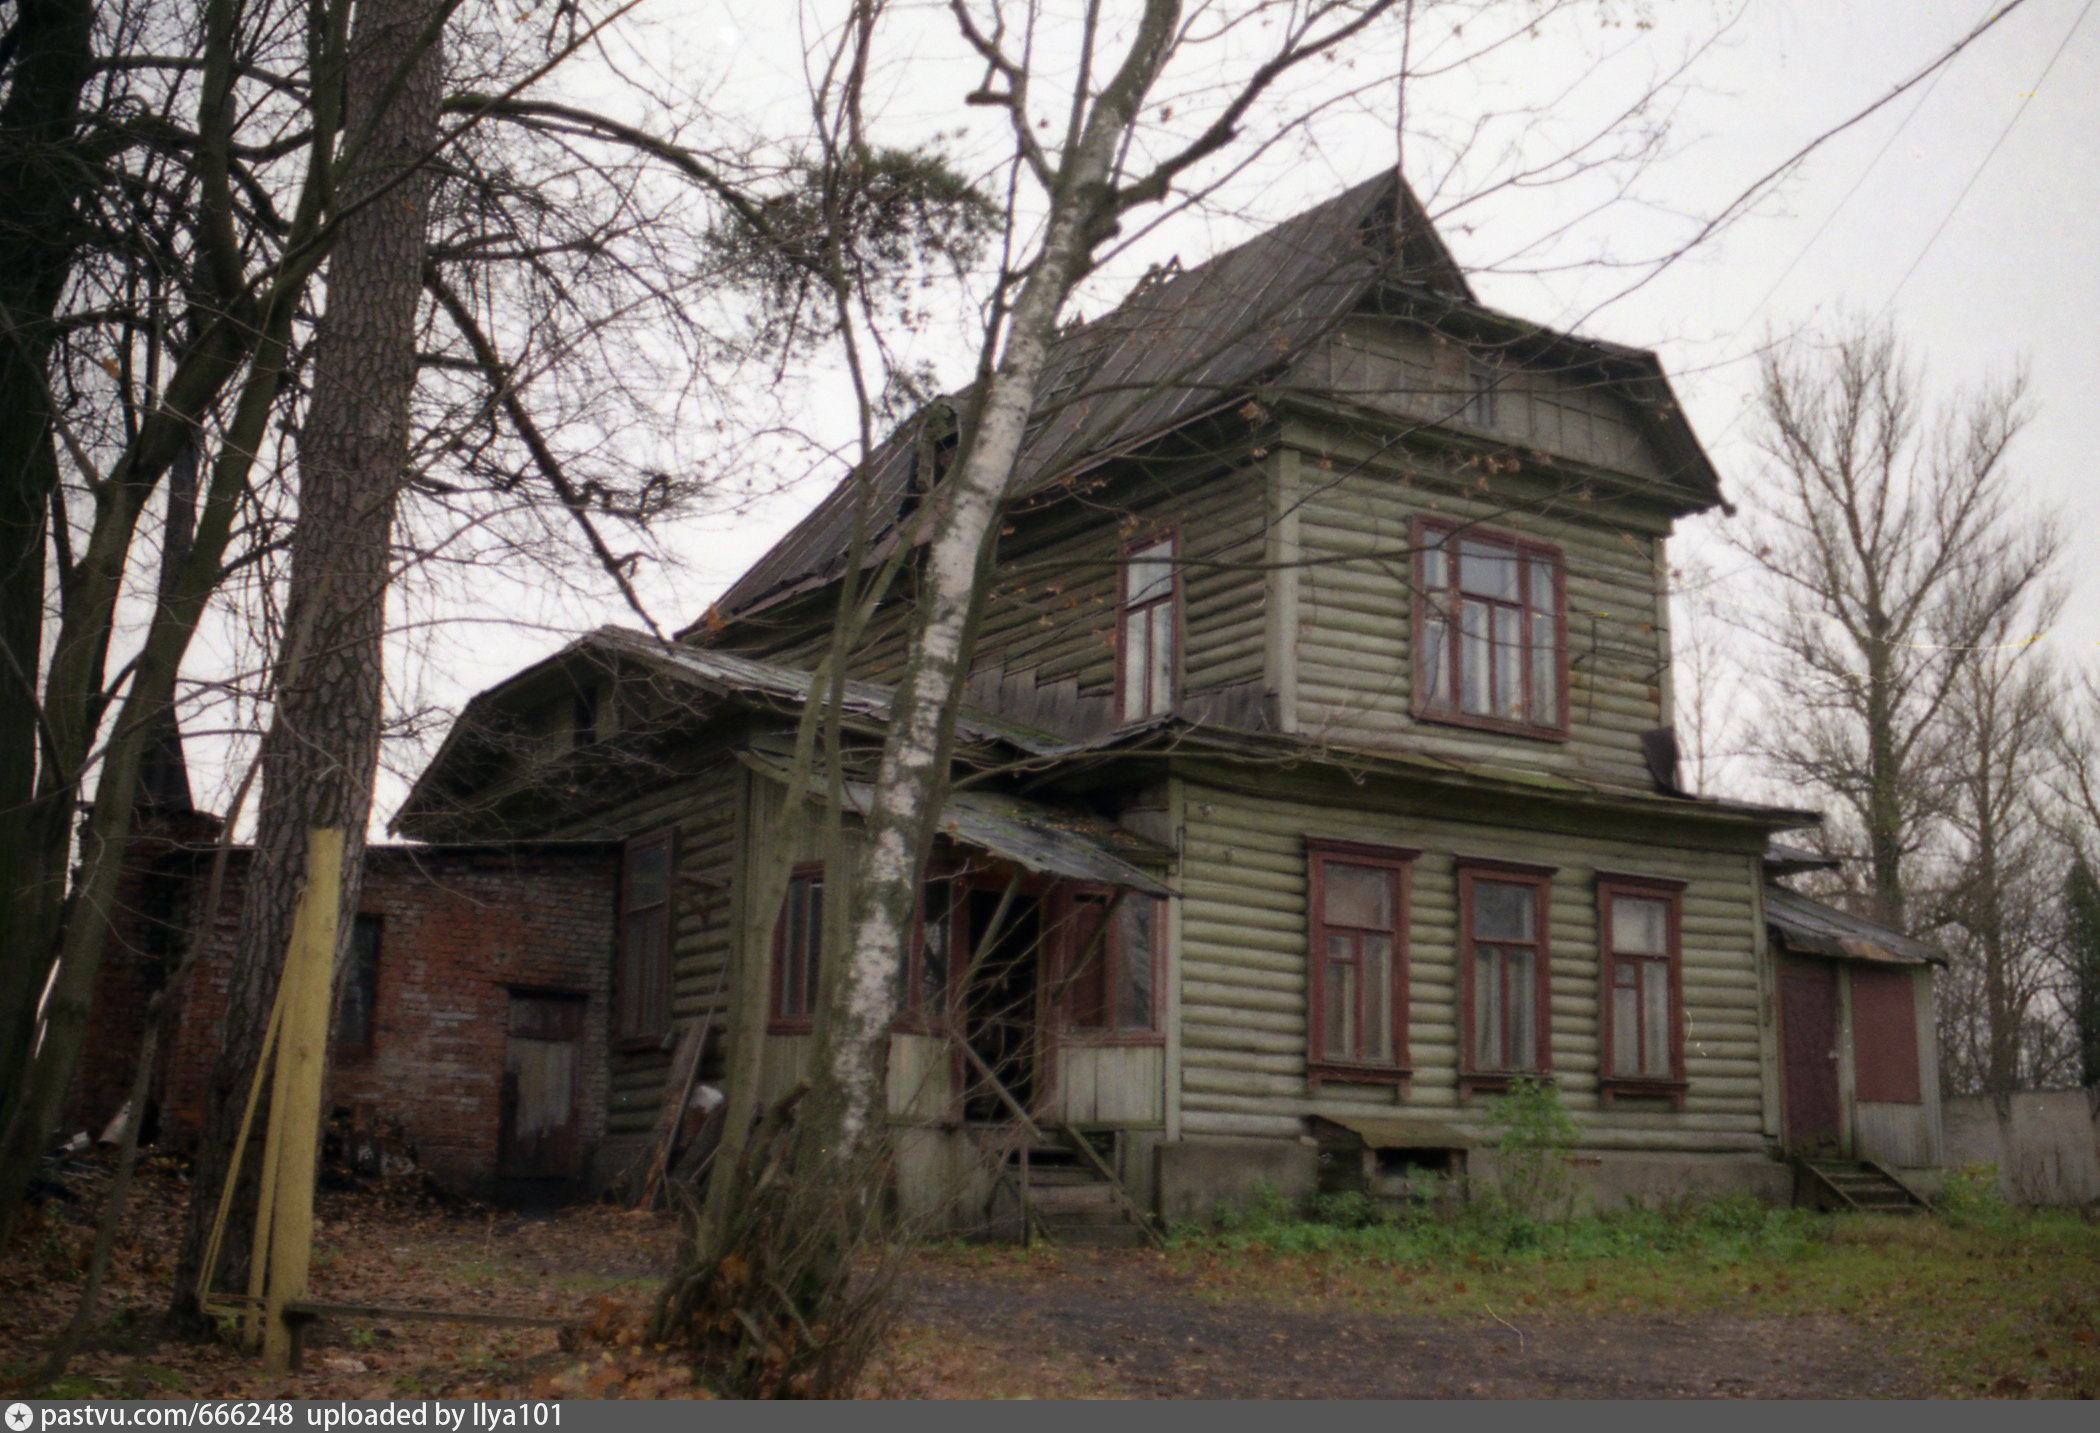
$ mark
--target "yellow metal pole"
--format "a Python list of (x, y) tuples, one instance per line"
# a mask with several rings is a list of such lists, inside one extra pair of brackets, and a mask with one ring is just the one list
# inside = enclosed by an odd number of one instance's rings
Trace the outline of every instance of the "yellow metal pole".
[(283, 1315), (284, 1305), (305, 1295), (311, 1255), (314, 1179), (335, 949), (337, 945), (343, 840), (341, 829), (316, 829), (311, 832), (305, 884), (297, 909), (284, 979), (292, 984), (286, 1002), (271, 1115), (276, 1148), (274, 1161), (266, 1148), (265, 1169), (269, 1183), (268, 1273), (264, 1327), (264, 1365), (274, 1373), (289, 1369), (292, 1339)]

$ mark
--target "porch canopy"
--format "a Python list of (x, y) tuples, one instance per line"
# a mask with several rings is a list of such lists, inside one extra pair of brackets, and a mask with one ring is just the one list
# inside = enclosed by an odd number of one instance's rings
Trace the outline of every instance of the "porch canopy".
[[(1130, 889), (1156, 898), (1173, 894), (1157, 872), (1171, 863), (1173, 851), (1112, 823), (1085, 814), (1018, 797), (984, 792), (953, 792), (936, 826), (937, 835), (1012, 862), (1031, 874)], [(872, 801), (872, 789), (863, 784), (849, 783), (846, 789), (848, 804), (864, 815)]]
[(1767, 884), (1764, 893), (1766, 921), (1790, 953), (1895, 966), (1946, 965), (1948, 960), (1941, 952), (1876, 923), (1844, 912), (1777, 885)]

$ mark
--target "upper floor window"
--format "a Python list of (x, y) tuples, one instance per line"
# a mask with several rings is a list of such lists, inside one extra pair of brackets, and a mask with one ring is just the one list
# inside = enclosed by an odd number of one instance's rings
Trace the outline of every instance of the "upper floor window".
[(628, 841), (623, 855), (619, 960), (616, 972), (616, 1039), (636, 1041), (660, 1037), (665, 1029), (668, 1000), (670, 906), (673, 864), (673, 832), (666, 830)]
[(1487, 861), (1461, 861), (1458, 871), (1465, 1015), (1465, 1072), (1475, 1086), (1494, 1087), (1504, 1076), (1543, 1073), (1550, 1069), (1550, 978), (1548, 941), (1551, 869)]
[(1149, 1035), (1157, 1029), (1160, 919), (1156, 900), (1137, 892), (1082, 888), (1065, 891), (1054, 944), (1058, 950), (1064, 1027), (1071, 1033), (1082, 1035)]
[(813, 1029), (823, 928), (824, 874), (821, 864), (798, 866), (791, 875), (775, 931), (770, 1027), (776, 1031), (799, 1032)]
[(1408, 1072), (1407, 921), (1410, 863), (1417, 852), (1340, 842), (1308, 841), (1309, 1040), (1308, 1065), (1314, 1083), (1330, 1079), (1399, 1083)]
[(1119, 628), (1118, 706), (1121, 720), (1131, 721), (1169, 711), (1173, 705), (1177, 663), (1176, 640), (1176, 537), (1170, 534), (1125, 551), (1123, 568)]
[(1419, 717), (1532, 735), (1557, 736), (1566, 730), (1566, 635), (1563, 563), (1558, 549), (1505, 534), (1424, 519), (1417, 526), (1415, 714)]
[(376, 1028), (376, 1002), (381, 923), (378, 916), (357, 915), (353, 922), (342, 996), (337, 1011), (334, 1042), (338, 1051), (369, 1051), (373, 1045)]
[(1598, 883), (1601, 979), (1601, 1087), (1606, 1095), (1653, 1090), (1683, 1081), (1682, 1000), (1679, 942), (1682, 883), (1626, 877), (1602, 877)]
[(1484, 429), (1493, 427), (1496, 420), (1496, 390), (1499, 377), (1497, 368), (1491, 360), (1477, 356), (1470, 356), (1466, 363), (1466, 402), (1463, 411), (1463, 420), (1475, 427)]

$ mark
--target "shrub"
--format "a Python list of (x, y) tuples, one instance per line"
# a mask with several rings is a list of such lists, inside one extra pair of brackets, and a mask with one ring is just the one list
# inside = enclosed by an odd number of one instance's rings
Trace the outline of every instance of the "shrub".
[(1580, 1129), (1561, 1101), (1557, 1087), (1528, 1076), (1516, 1077), (1485, 1119), (1489, 1129), (1499, 1131), (1496, 1146), (1498, 1161), (1497, 1195), (1513, 1211), (1535, 1221), (1565, 1218), (1572, 1204), (1573, 1184), (1568, 1157), (1580, 1137)]

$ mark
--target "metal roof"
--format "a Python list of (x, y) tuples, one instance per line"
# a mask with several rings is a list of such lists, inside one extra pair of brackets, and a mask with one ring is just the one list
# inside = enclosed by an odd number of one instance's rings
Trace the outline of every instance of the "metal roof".
[(1766, 921), (1787, 948), (1798, 954), (1902, 966), (1947, 965), (1947, 957), (1939, 951), (1874, 922), (1847, 913), (1780, 886), (1768, 883), (1765, 888)]
[[(1115, 311), (1065, 333), (1053, 347), (1040, 380), (1037, 412), (1010, 482), (1010, 498), (1042, 491), (1198, 418), (1243, 402), (1250, 389), (1286, 376), (1286, 366), (1380, 288), (1408, 295), (1443, 315), (1522, 332), (1534, 344), (1599, 366), (1648, 419), (1684, 493), (1702, 507), (1719, 501), (1718, 481), (1651, 353), (1556, 333), (1480, 306), (1416, 197), (1389, 172), (1351, 188), (1197, 267), (1146, 282)], [(731, 619), (828, 583), (841, 575), (859, 503), (870, 503), (869, 560), (877, 560), (917, 533), (906, 530), (903, 514), (914, 471), (913, 426), (908, 423), (728, 590), (716, 607)]]

